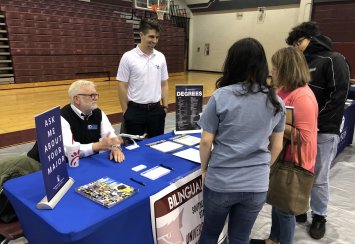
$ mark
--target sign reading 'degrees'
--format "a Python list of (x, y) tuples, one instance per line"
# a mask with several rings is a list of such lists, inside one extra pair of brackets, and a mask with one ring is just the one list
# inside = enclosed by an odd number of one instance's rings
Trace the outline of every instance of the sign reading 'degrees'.
[(176, 131), (200, 130), (200, 128), (197, 123), (200, 117), (200, 113), (202, 112), (203, 98), (203, 85), (176, 85)]
[(62, 136), (60, 108), (57, 107), (36, 116), (35, 119), (36, 131), (39, 155), (42, 168), (42, 172), (45, 186), (46, 194), (49, 202), (55, 195), (69, 179), (67, 170), (66, 165), (66, 160), (64, 154), (63, 140)]

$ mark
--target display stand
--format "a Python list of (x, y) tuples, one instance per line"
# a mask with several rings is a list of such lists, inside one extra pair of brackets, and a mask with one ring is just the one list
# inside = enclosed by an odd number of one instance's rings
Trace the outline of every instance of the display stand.
[(135, 141), (134, 139), (131, 139), (133, 143), (132, 145), (126, 146), (126, 149), (131, 150), (138, 148), (139, 146)]
[(145, 139), (145, 135), (134, 135), (123, 133), (119, 134), (118, 136), (129, 138), (132, 140), (133, 144), (125, 147), (126, 149), (131, 150), (138, 148), (139, 148), (139, 146), (135, 141), (135, 139), (141, 140)]
[(73, 184), (74, 180), (69, 177), (67, 169), (67, 161), (64, 154), (63, 136), (62, 135), (60, 106), (54, 108), (35, 116), (36, 134), (39, 157), (41, 165), (45, 191), (45, 197), (36, 205), (38, 209), (53, 209), (59, 201)]
[(176, 124), (174, 132), (177, 135), (184, 134), (201, 133), (201, 129), (198, 123), (200, 116), (202, 112), (203, 102), (203, 85), (191, 84), (187, 85), (182, 83), (181, 85), (177, 84), (176, 87), (176, 115), (175, 122)]
[(73, 178), (69, 177), (68, 181), (62, 186), (62, 187), (49, 202), (46, 195), (36, 206), (38, 209), (53, 209), (56, 205), (70, 188), (73, 184), (75, 182)]

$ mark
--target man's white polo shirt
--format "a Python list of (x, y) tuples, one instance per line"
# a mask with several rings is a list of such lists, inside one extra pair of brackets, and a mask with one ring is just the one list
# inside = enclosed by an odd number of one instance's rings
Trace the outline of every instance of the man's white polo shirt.
[(148, 56), (141, 51), (138, 46), (137, 47), (125, 53), (121, 58), (116, 79), (124, 82), (128, 82), (128, 101), (133, 101), (137, 103), (145, 104), (159, 102), (161, 99), (161, 82), (168, 79), (168, 72), (165, 57), (162, 53), (154, 49), (152, 54)]

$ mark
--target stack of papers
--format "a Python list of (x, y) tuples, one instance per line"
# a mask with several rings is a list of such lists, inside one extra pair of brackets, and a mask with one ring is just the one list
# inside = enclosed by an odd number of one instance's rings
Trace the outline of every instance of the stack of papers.
[(168, 152), (173, 151), (179, 148), (183, 147), (183, 145), (170, 141), (162, 140), (160, 141), (148, 144), (146, 145), (151, 147), (162, 152)]
[(177, 142), (188, 146), (192, 146), (198, 144), (199, 144), (201, 139), (197, 137), (189, 135), (179, 135), (181, 136), (177, 136), (170, 139), (174, 141), (175, 142)]
[(141, 173), (141, 175), (149, 179), (154, 180), (159, 178), (166, 174), (170, 173), (171, 170), (164, 167), (157, 166)]

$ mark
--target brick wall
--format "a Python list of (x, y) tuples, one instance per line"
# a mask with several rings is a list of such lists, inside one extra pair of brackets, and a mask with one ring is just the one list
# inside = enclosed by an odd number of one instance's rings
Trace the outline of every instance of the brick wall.
[[(122, 6), (97, 3), (91, 3), (74, 0), (0, 0), (0, 9), (5, 14), (16, 83), (36, 82), (83, 78), (87, 72), (110, 72), (110, 76), (115, 76), (120, 59), (124, 52), (134, 47), (133, 23), (128, 23), (118, 12), (132, 13), (132, 8), (127, 5), (127, 1), (123, 1)], [(184, 72), (184, 32), (182, 28), (175, 27), (171, 22), (165, 20), (162, 24), (164, 29), (161, 40), (157, 48), (165, 54), (168, 64), (169, 72)], [(105, 77), (103, 73), (89, 73), (86, 77)]]

